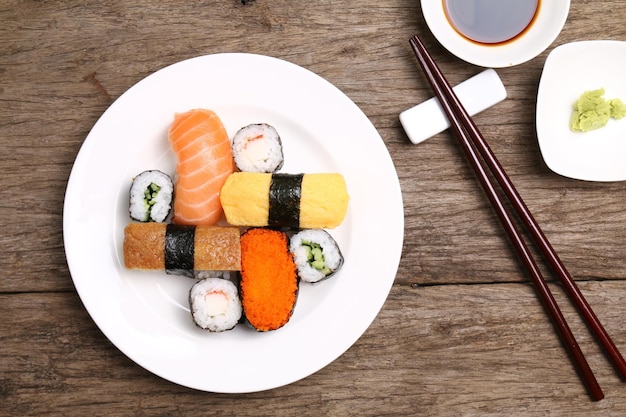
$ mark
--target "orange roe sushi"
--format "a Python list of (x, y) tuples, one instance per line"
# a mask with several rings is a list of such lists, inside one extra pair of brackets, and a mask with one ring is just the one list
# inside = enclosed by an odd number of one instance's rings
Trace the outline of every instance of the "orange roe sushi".
[(223, 213), (219, 196), (222, 186), (228, 177), (234, 170), (235, 166), (228, 134), (218, 115), (211, 110), (201, 109), (195, 109), (184, 113), (176, 114), (168, 134), (170, 145), (177, 158), (173, 223), (185, 225), (214, 225), (219, 221)]
[(275, 330), (285, 325), (291, 317), (295, 306), (298, 292), (298, 284), (297, 269), (289, 249), (289, 240), (285, 233), (275, 230), (259, 228), (247, 230), (241, 237), (241, 271), (240, 290), (243, 313), (248, 324), (258, 331), (266, 331)]

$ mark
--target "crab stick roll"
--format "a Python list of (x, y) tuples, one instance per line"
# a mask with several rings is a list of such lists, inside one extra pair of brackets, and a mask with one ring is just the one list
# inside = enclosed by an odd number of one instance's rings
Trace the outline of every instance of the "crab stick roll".
[(240, 233), (237, 227), (204, 226), (189, 226), (159, 223), (130, 223), (125, 229), (123, 248), (125, 266), (129, 269), (144, 270), (164, 270), (168, 273), (178, 275), (193, 276), (204, 271), (240, 271), (241, 263)]
[(232, 143), (233, 155), (236, 166), (240, 171), (249, 172), (263, 172), (268, 173), (275, 172), (283, 166), (284, 159), (281, 139), (274, 127), (266, 123), (250, 124), (242, 128), (234, 135)]
[(210, 332), (219, 332), (229, 330), (235, 327), (242, 315), (242, 308), (237, 288), (235, 284), (229, 280), (218, 278), (208, 278), (199, 281), (192, 286), (189, 297), (190, 309), (194, 323), (199, 327)]
[(345, 181), (341, 174), (330, 173), (297, 174), (237, 172), (230, 175), (221, 190), (220, 198), (227, 222), (234, 226), (313, 228), (334, 228), (341, 224), (346, 215), (349, 198)]
[(289, 241), (287, 235), (283, 232), (270, 229), (255, 228), (247, 230), (241, 237), (242, 263), (240, 286), (240, 293), (244, 317), (250, 326), (258, 331), (268, 331), (275, 330), (285, 325), (291, 317), (296, 303), (298, 292), (298, 279), (296, 267), (292, 255), (289, 250)]

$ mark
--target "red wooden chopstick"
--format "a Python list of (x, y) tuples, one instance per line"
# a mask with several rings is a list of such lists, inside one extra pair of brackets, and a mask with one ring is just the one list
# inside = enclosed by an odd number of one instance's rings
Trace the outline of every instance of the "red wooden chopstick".
[(419, 38), (415, 36), (409, 41), (426, 76), (449, 119), (456, 135), (459, 139), (480, 181), (505, 228), (508, 235), (528, 270), (536, 286), (541, 299), (553, 320), (556, 328), (592, 398), (596, 400), (602, 399), (604, 395), (587, 362), (523, 239), (483, 166), (474, 148), (475, 146), (491, 172), (544, 255), (566, 290), (568, 294), (609, 357), (622, 379), (626, 379), (626, 362), (582, 294), (580, 290), (552, 247), (493, 153), (484, 138), (450, 86)]

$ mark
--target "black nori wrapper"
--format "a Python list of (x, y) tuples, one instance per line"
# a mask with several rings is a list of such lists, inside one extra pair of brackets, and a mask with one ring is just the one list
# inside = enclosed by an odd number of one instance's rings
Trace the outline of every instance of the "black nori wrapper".
[(194, 250), (195, 226), (169, 224), (166, 226), (165, 245), (165, 267), (166, 273), (176, 275), (182, 275), (192, 277), (194, 276)]
[(287, 226), (296, 228), (299, 227), (299, 221), (302, 179), (304, 174), (273, 173), (269, 189), (269, 203), (268, 226), (273, 227)]

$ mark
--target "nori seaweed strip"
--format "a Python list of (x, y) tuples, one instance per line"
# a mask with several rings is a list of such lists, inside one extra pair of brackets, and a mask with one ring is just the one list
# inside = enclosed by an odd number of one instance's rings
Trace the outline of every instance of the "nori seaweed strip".
[(182, 275), (192, 277), (194, 276), (194, 250), (195, 226), (187, 226), (183, 225), (167, 224), (166, 228), (165, 243), (165, 267), (166, 273), (176, 275)]
[(276, 173), (272, 175), (269, 190), (269, 203), (268, 226), (272, 227), (283, 226), (299, 227), (300, 202), (301, 196), (301, 187), (303, 174), (294, 174)]

